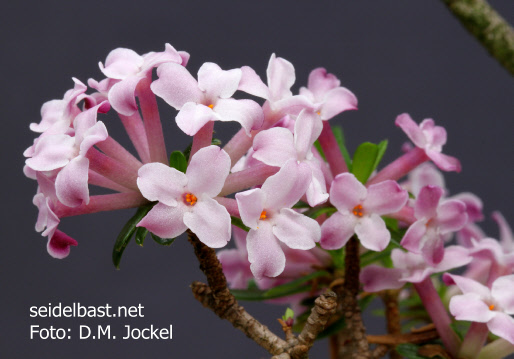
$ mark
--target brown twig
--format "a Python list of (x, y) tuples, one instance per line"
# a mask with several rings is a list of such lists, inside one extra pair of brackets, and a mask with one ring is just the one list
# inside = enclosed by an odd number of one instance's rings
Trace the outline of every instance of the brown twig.
[(417, 344), (426, 342), (432, 340), (437, 339), (439, 336), (436, 330), (434, 328), (433, 330), (417, 333), (394, 334), (380, 335), (368, 335), (367, 339), (370, 344), (380, 344), (394, 346), (400, 344), (408, 343), (412, 343)]
[(442, 0), (450, 10), (476, 39), (479, 40), (492, 56), (498, 60), (513, 76), (514, 74), (514, 29), (490, 6), (486, 0)]
[[(388, 334), (401, 334), (401, 325), (398, 298), (399, 290), (386, 290), (379, 293), (384, 303), (385, 307), (385, 311), (387, 330)], [(392, 346), (390, 354), (390, 359), (402, 359), (402, 356), (398, 353), (396, 351)]]

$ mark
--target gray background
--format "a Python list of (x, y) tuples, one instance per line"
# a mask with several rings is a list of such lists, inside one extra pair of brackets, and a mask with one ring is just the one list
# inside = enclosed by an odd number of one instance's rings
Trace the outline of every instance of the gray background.
[[(46, 241), (33, 230), (37, 212), (31, 202), (37, 185), (22, 175), (23, 150), (31, 144), (34, 136), (28, 129), (29, 122), (38, 122), (40, 106), (45, 101), (59, 97), (72, 86), (71, 77), (102, 79), (97, 63), (104, 60), (109, 51), (119, 46), (131, 48), (140, 53), (162, 50), (166, 41), (192, 55), (188, 68), (194, 73), (204, 61), (218, 62), (223, 69), (250, 65), (263, 76), (271, 52), (294, 62), (297, 75), (297, 86), (305, 84), (310, 70), (321, 65), (336, 74), (359, 98), (359, 111), (344, 114), (335, 122), (343, 123), (351, 151), (361, 142), (391, 139), (386, 161), (395, 159), (406, 137), (394, 124), (395, 115), (408, 111), (417, 122), (429, 116), (448, 129), (449, 142), (444, 151), (461, 159), (464, 172), (446, 176), (451, 192), (472, 191), (484, 198), (486, 214), (498, 209), (512, 219), (512, 133), (514, 81), (459, 24), (439, 1), (187, 1), (91, 1), (33, 1), (4, 4), (0, 17), (2, 80), (2, 188), (1, 313), (0, 358), (125, 358), (148, 357), (196, 358), (263, 358), (267, 353), (194, 301), (188, 287), (190, 281), (203, 279), (186, 238), (180, 238), (169, 248), (160, 247), (149, 239), (143, 249), (131, 244), (123, 258), (121, 270), (117, 272), (111, 264), (111, 251), (115, 236), (132, 211), (99, 214), (65, 219), (59, 227), (78, 240), (79, 244), (66, 260), (54, 260), (46, 254)], [(125, 324), (166, 326), (173, 323), (173, 341), (97, 341), (76, 339), (60, 341), (28, 340), (30, 324), (71, 328), (75, 334), (80, 324), (112, 324), (115, 331)], [(59, 302), (92, 305), (145, 305), (144, 318), (128, 320), (29, 319), (29, 306)], [(173, 124), (174, 113), (163, 106), (162, 116), (168, 149), (183, 149), (190, 141)], [(277, 332), (281, 331), (275, 319), (284, 312), (281, 306), (247, 304), (246, 308)], [(109, 132), (123, 143), (128, 143), (119, 122), (105, 119)], [(514, 18), (514, 1), (492, 2), (512, 22)], [(217, 124), (219, 137), (226, 140), (237, 127)], [(313, 351), (313, 358), (327, 357), (327, 343), (321, 342)], [(492, 237), (497, 235), (496, 226), (488, 218), (484, 225)], [(369, 330), (376, 333), (384, 331), (381, 322), (372, 321)]]

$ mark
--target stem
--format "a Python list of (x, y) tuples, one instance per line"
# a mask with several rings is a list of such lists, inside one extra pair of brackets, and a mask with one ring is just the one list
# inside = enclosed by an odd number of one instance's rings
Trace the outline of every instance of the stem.
[(348, 172), (348, 168), (340, 150), (339, 146), (328, 121), (323, 121), (323, 128), (321, 133), (318, 139), (321, 146), (325, 155), (327, 161), (330, 167), (332, 174), (334, 177), (341, 173)]
[(118, 114), (121, 121), (142, 162), (147, 163), (151, 162), (150, 160), (149, 147), (147, 139), (146, 132), (143, 122), (138, 111), (136, 111), (133, 115), (129, 116)]
[(459, 358), (469, 359), (473, 359), (477, 358), (489, 332), (489, 330), (486, 323), (481, 323), (473, 322), (470, 327), (465, 337), (459, 352)]
[(514, 29), (484, 0), (442, 0), (452, 13), (459, 19), (461, 23), (488, 51), (507, 71), (514, 75)]
[(134, 208), (149, 203), (140, 193), (132, 192), (125, 193), (121, 193), (102, 195), (91, 196), (88, 206), (84, 204), (73, 208), (59, 204), (54, 211), (56, 215), (60, 218), (100, 212), (131, 208)]
[(429, 276), (428, 278), (419, 283), (413, 283), (414, 286), (419, 295), (424, 306), (431, 318), (444, 345), (447, 350), (453, 357), (457, 358), (457, 354), (459, 349), (460, 343), (459, 339), (457, 335), (450, 326), (451, 320)]
[(266, 179), (272, 175), (278, 172), (280, 168), (278, 167), (269, 166), (264, 164), (259, 164), (238, 172), (232, 173), (227, 177), (224, 187), (218, 196), (222, 197), (223, 196), (243, 190), (254, 186), (263, 184)]
[(214, 121), (210, 121), (202, 127), (194, 136), (191, 150), (189, 158), (189, 162), (190, 162), (195, 153), (200, 149), (207, 146), (211, 145), (214, 125)]
[(94, 148), (91, 148), (88, 152), (86, 156), (90, 161), (89, 166), (90, 169), (119, 184), (132, 190), (139, 192), (136, 181), (137, 179), (137, 172), (126, 167), (121, 163), (105, 155)]
[(153, 162), (160, 162), (166, 164), (168, 163), (163, 131), (158, 109), (156, 98), (150, 88), (151, 78), (145, 78), (139, 82), (137, 89), (138, 97), (143, 118), (149, 147), (150, 160)]
[(114, 190), (114, 191), (121, 192), (128, 192), (133, 191), (112, 181), (94, 171), (90, 170), (88, 172), (88, 182), (89, 184)]
[(512, 344), (506, 340), (502, 338), (500, 338), (489, 344), (484, 346), (477, 359), (499, 359), (507, 357), (509, 355), (514, 353), (514, 344)]
[(397, 180), (401, 178), (407, 174), (415, 168), (429, 159), (424, 150), (420, 148), (416, 147), (415, 148), (398, 158), (394, 161), (384, 168), (373, 177), (367, 182), (367, 186), (387, 180)]
[(112, 158), (124, 164), (128, 167), (135, 169), (137, 171), (142, 165), (142, 163), (113, 138), (109, 136), (106, 140), (98, 143), (96, 145), (103, 153)]
[(414, 210), (413, 208), (406, 205), (400, 211), (393, 213), (387, 214), (387, 217), (399, 220), (400, 221), (404, 222), (410, 225), (411, 224), (415, 222), (417, 220), (414, 215)]
[[(387, 332), (394, 335), (401, 334), (401, 325), (399, 309), (399, 303), (398, 298), (399, 294), (399, 290), (384, 290), (380, 295), (384, 303), (385, 309), (387, 329)], [(390, 353), (390, 359), (402, 359), (401, 355), (392, 347)], [(368, 340), (369, 343), (369, 337)]]

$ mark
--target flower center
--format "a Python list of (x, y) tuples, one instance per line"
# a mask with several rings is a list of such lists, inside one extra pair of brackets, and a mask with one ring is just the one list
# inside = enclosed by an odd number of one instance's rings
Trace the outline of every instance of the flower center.
[(360, 205), (355, 206), (352, 212), (356, 217), (362, 217), (364, 215), (364, 211), (362, 205), (358, 204)]
[(319, 111), (315, 112), (320, 116), (321, 116), (321, 112)]
[(491, 311), (495, 309), (495, 305), (493, 304), (492, 303), (489, 307), (489, 311), (490, 309)]
[(190, 205), (190, 206), (194, 206), (195, 205), (197, 201), (197, 197), (193, 194), (192, 193), (189, 193), (185, 194), (185, 199), (186, 203)]
[(214, 105), (215, 104), (211, 104), (207, 106), (210, 108), (213, 109)]
[(261, 213), (260, 218), (262, 220), (266, 219), (267, 217), (267, 213), (264, 209)]

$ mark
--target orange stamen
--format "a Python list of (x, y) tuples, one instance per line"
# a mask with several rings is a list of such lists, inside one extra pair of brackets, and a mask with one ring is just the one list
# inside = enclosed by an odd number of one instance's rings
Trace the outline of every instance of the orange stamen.
[(214, 106), (215, 105), (212, 104), (208, 105), (209, 108), (213, 109)]
[(492, 310), (490, 311), (494, 310), (495, 306), (496, 305), (492, 304), (489, 306), (489, 310)]
[(260, 218), (262, 220), (267, 218), (267, 213), (264, 209), (261, 213)]
[(357, 205), (352, 211), (353, 214), (358, 217), (362, 217), (364, 213), (362, 205)]
[(321, 114), (319, 110), (317, 113), (320, 117)]
[(188, 204), (192, 206), (196, 204), (197, 200), (197, 197), (194, 195), (190, 193), (188, 193), (185, 195), (185, 199)]

